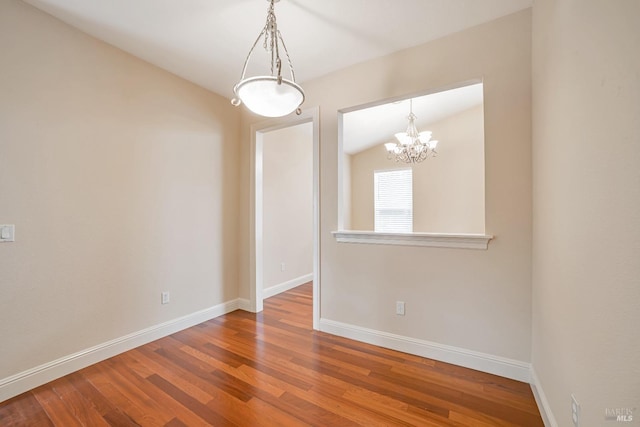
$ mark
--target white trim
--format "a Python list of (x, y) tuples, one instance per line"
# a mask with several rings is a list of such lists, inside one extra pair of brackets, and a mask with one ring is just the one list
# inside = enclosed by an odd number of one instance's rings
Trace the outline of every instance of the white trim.
[(529, 363), (465, 349), (394, 334), (343, 323), (327, 319), (320, 319), (320, 326), (321, 331), (367, 343), (444, 362), (529, 383), (530, 379), (530, 367)]
[(531, 368), (531, 378), (530, 382), (534, 397), (543, 420), (545, 427), (558, 427), (558, 423), (556, 421), (548, 401), (541, 385), (539, 379), (533, 366)]
[(270, 287), (263, 290), (263, 298), (266, 299), (306, 283), (313, 280), (313, 272), (308, 274), (304, 275), (276, 285)]
[(337, 208), (338, 212), (337, 224), (339, 229), (344, 230), (345, 222), (344, 190), (343, 186), (344, 178), (344, 144), (343, 140), (344, 126), (344, 113), (339, 110), (338, 115), (338, 141), (337, 154), (338, 188), (338, 204)]
[(236, 310), (249, 302), (245, 300), (236, 299), (188, 315), (146, 328), (142, 330), (108, 341), (89, 348), (27, 370), (5, 378), (0, 379), (0, 402), (8, 399), (63, 376), (127, 351), (174, 333)]
[(320, 264), (321, 250), (320, 227), (320, 130), (320, 109), (317, 107), (310, 111), (313, 125), (313, 278), (312, 291), (313, 295), (312, 302), (313, 306), (312, 311), (312, 325), (314, 330), (318, 330), (319, 326), (321, 309), (321, 279)]
[(368, 231), (340, 230), (332, 232), (337, 242), (342, 243), (354, 243), (417, 246), (449, 248), (478, 249), (487, 250), (489, 241), (495, 237), (491, 235), (469, 234), (414, 233), (383, 233)]
[(424, 96), (456, 89), (472, 85), (484, 83), (483, 77), (475, 78), (459, 82), (431, 88), (424, 90), (376, 100), (376, 101), (369, 102), (346, 108), (338, 109), (339, 116), (348, 113), (382, 105)]
[(253, 164), (251, 170), (253, 173), (253, 194), (251, 207), (253, 211), (253, 243), (252, 248), (254, 256), (251, 264), (252, 268), (252, 277), (253, 281), (250, 290), (250, 300), (252, 311), (257, 313), (263, 310), (263, 226), (263, 160), (264, 132), (271, 130), (260, 128), (254, 131), (254, 126), (252, 126), (251, 131), (254, 142), (252, 145), (254, 152), (254, 156), (252, 156)]

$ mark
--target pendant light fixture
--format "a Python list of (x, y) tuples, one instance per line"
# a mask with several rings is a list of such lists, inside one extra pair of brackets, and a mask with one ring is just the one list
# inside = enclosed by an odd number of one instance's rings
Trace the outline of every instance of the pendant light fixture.
[(421, 162), (427, 158), (437, 156), (436, 148), (439, 141), (431, 139), (431, 131), (418, 132), (415, 122), (416, 118), (412, 110), (412, 99), (410, 99), (410, 115), (407, 117), (409, 122), (406, 132), (396, 133), (395, 137), (397, 141), (385, 143), (385, 147), (388, 153), (388, 159), (411, 164)]
[[(256, 114), (267, 117), (281, 117), (296, 111), (297, 115), (301, 113), (300, 105), (304, 102), (304, 91), (295, 81), (295, 76), (292, 63), (280, 32), (277, 27), (274, 4), (280, 0), (269, 0), (269, 5), (266, 23), (250, 50), (243, 67), (240, 81), (233, 88), (235, 96), (231, 102), (235, 107), (243, 103)], [(249, 61), (256, 46), (261, 39), (263, 39), (263, 47), (270, 55), (271, 59), (270, 64), (271, 74), (245, 78)], [(282, 77), (282, 61), (280, 57), (280, 48), (284, 51), (290, 73), (290, 80)]]

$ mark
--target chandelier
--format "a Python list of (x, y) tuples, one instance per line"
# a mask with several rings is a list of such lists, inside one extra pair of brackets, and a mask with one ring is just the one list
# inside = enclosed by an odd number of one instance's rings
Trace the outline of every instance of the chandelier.
[[(304, 91), (295, 81), (295, 76), (292, 63), (280, 32), (277, 27), (274, 4), (280, 0), (268, 0), (270, 4), (268, 10), (266, 23), (250, 50), (243, 67), (240, 81), (233, 88), (235, 96), (230, 102), (236, 107), (243, 103), (254, 113), (267, 117), (281, 117), (296, 111), (297, 115), (301, 113), (300, 105), (304, 102)], [(263, 47), (271, 56), (270, 64), (271, 76), (263, 75), (245, 78), (248, 64), (254, 49), (263, 37)], [(290, 81), (282, 76), (282, 62), (280, 55), (281, 47), (285, 54), (291, 77)]]
[(395, 159), (396, 162), (412, 163), (418, 163), (430, 157), (435, 157), (437, 154), (436, 149), (438, 142), (437, 140), (431, 140), (431, 131), (418, 132), (415, 123), (416, 117), (413, 113), (412, 108), (412, 99), (410, 99), (410, 115), (407, 117), (409, 122), (406, 132), (396, 133), (395, 137), (397, 141), (385, 143), (385, 147), (388, 153), (388, 159)]

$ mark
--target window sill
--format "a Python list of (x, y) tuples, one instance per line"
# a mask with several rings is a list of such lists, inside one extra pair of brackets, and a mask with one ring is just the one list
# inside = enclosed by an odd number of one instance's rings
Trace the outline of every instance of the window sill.
[(378, 233), (371, 231), (364, 231), (343, 230), (332, 232), (337, 242), (342, 243), (378, 244), (387, 245), (419, 246), (430, 247), (475, 249), (486, 250), (489, 242), (494, 236), (490, 235), (468, 234), (451, 234), (429, 233)]

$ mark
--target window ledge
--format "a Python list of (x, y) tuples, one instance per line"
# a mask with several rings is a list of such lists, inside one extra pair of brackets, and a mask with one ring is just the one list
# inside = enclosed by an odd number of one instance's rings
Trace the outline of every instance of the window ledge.
[(371, 231), (364, 231), (343, 230), (332, 232), (337, 242), (342, 243), (352, 243), (393, 245), (416, 246), (452, 248), (476, 249), (487, 250), (489, 241), (495, 237), (491, 235), (469, 234), (452, 234), (430, 233), (379, 233)]

